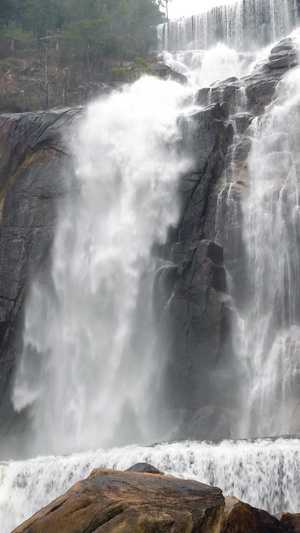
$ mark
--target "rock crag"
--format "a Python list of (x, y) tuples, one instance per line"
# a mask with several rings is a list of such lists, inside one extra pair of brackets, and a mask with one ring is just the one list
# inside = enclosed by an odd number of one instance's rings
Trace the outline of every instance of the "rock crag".
[(66, 533), (102, 532), (109, 533), (129, 532), (134, 533), (278, 533), (300, 533), (299, 514), (284, 513), (275, 517), (263, 510), (255, 508), (231, 496), (223, 497), (221, 490), (195, 481), (179, 479), (165, 475), (154, 467), (146, 463), (138, 463), (124, 472), (106, 469), (95, 469), (88, 478), (75, 484), (67, 493), (52, 502), (15, 529), (12, 533), (36, 533), (60, 531)]
[(32, 275), (39, 275), (49, 262), (50, 249), (53, 237), (59, 200), (70, 192), (64, 179), (62, 169), (68, 160), (68, 147), (61, 136), (71, 125), (80, 112), (81, 108), (74, 108), (35, 113), (29, 113), (0, 116), (0, 239), (1, 246), (0, 259), (0, 415), (3, 436), (16, 421), (10, 402), (10, 387), (16, 360), (21, 345), (22, 311), (24, 301)]
[(37, 533), (54, 531), (68, 533), (101, 532), (161, 533), (165, 532), (176, 533), (219, 533), (224, 504), (224, 500), (221, 490), (193, 481), (181, 480), (159, 474), (125, 472), (103, 469), (95, 469), (87, 479), (76, 484), (64, 495), (57, 499), (14, 530), (14, 533)]

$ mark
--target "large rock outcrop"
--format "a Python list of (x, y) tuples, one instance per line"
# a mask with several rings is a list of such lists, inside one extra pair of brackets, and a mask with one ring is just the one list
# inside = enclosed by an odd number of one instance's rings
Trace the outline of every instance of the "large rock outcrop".
[(38, 274), (49, 262), (49, 254), (53, 236), (59, 200), (68, 192), (66, 181), (63, 177), (62, 169), (68, 159), (68, 147), (62, 136), (62, 132), (66, 132), (80, 112), (80, 108), (54, 110), (42, 112), (0, 116), (0, 418), (2, 437), (16, 421), (10, 402), (10, 386), (17, 356), (20, 351), (22, 320), (21, 312), (31, 277)]
[[(241, 311), (247, 302), (246, 255), (242, 232), (241, 202), (248, 189), (249, 182), (247, 160), (251, 145), (251, 124), (254, 118), (263, 114), (265, 109), (272, 101), (276, 87), (287, 71), (297, 65), (297, 53), (294, 42), (290, 39), (284, 39), (272, 49), (268, 57), (254, 68), (253, 74), (242, 79), (232, 78), (199, 91), (197, 101), (203, 108), (193, 118), (195, 123), (191, 140), (186, 134), (189, 149), (195, 154), (196, 163), (192, 173), (184, 178), (181, 183), (182, 215), (169, 258), (178, 268), (168, 266), (166, 272), (161, 274), (159, 287), (161, 296), (166, 294), (167, 309), (165, 315), (169, 330), (169, 381), (166, 389), (169, 393), (172, 408), (181, 413), (177, 436), (215, 439), (228, 437), (235, 434), (234, 420), (240, 377), (235, 352), (232, 345), (232, 335), (236, 320), (235, 305)], [(234, 302), (228, 297), (224, 264), (231, 277), (231, 292)], [(164, 277), (167, 289), (162, 289)], [(233, 143), (233, 128), (236, 134)]]
[(38, 533), (47, 532), (82, 533), (86, 532), (109, 533), (130, 533), (219, 533), (221, 520), (224, 507), (224, 500), (221, 490), (193, 481), (181, 480), (159, 474), (125, 472), (103, 469), (98, 469), (93, 471), (87, 479), (76, 484), (64, 495), (58, 498), (14, 530), (14, 533)]
[(95, 469), (88, 478), (75, 484), (67, 493), (59, 497), (15, 529), (13, 533), (38, 533), (47, 532), (82, 533), (88, 532), (107, 533), (188, 533), (300, 533), (300, 520), (298, 514), (284, 513), (276, 517), (261, 509), (255, 508), (231, 496), (223, 497), (221, 490), (195, 481), (179, 479), (165, 475), (154, 467), (146, 463), (138, 463), (124, 472), (105, 469)]

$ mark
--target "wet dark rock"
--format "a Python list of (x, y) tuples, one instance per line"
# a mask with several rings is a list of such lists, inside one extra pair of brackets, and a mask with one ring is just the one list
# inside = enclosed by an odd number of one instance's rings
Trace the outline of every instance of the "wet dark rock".
[(165, 474), (153, 466), (147, 463), (138, 463), (125, 470), (128, 472), (145, 473), (156, 474), (164, 475)]
[(204, 406), (197, 410), (188, 410), (183, 414), (181, 422), (177, 431), (178, 438), (188, 438), (198, 440), (220, 440), (225, 438), (229, 438), (233, 435), (231, 431), (232, 421), (230, 415), (230, 411), (217, 406)]
[(207, 215), (207, 207), (211, 191), (221, 174), (224, 168), (226, 155), (233, 138), (233, 127), (224, 120), (224, 108), (219, 104), (215, 104), (193, 114), (188, 122), (183, 125), (186, 129), (183, 151), (192, 155), (195, 161), (195, 165), (193, 171), (183, 178), (179, 186), (179, 190), (182, 207), (182, 216), (179, 225), (179, 246), (174, 249), (173, 262), (178, 263), (177, 255), (188, 250), (194, 241), (198, 243), (203, 237), (204, 220)]
[(300, 514), (285, 513), (281, 513), (275, 516), (278, 518), (278, 519), (287, 529), (289, 531), (292, 533), (300, 533)]
[[(228, 147), (231, 143), (233, 138), (233, 132), (231, 124), (227, 125), (224, 122), (224, 107), (217, 103), (193, 114), (190, 118), (192, 122), (191, 129), (191, 134), (187, 136), (187, 143), (186, 150), (188, 150), (195, 156), (195, 171), (201, 174), (205, 173), (208, 163), (209, 165), (209, 171), (217, 174), (221, 171), (222, 163), (227, 152)], [(213, 168), (214, 164), (221, 167), (219, 169)], [(210, 159), (213, 158), (214, 162)]]
[(232, 496), (227, 496), (225, 499), (225, 508), (220, 533), (270, 533), (287, 533), (292, 530), (285, 527), (285, 525), (276, 518), (265, 511), (260, 509), (257, 509), (247, 504), (240, 501), (236, 498)]
[(203, 88), (198, 91), (196, 100), (196, 104), (200, 106), (205, 107), (208, 105), (208, 98), (210, 91), (210, 89), (208, 88)]
[(223, 84), (226, 85), (236, 82), (240, 81), (239, 80), (237, 77), (233, 76), (231, 77), (230, 77), (225, 80), (224, 80)]
[(172, 408), (194, 410), (200, 409), (204, 405), (224, 402), (223, 392), (228, 384), (223, 383), (224, 389), (216, 384), (224, 366), (229, 362), (231, 352), (229, 347), (232, 318), (232, 301), (226, 293), (226, 275), (223, 263), (223, 249), (212, 241), (203, 240), (188, 251), (178, 271), (178, 279), (175, 285), (173, 295), (166, 312), (165, 321), (169, 340), (166, 349), (169, 354), (167, 374), (169, 381), (166, 388), (169, 392), (169, 401)]
[(263, 79), (255, 79), (252, 81), (250, 81), (246, 87), (246, 93), (248, 109), (255, 115), (262, 114), (266, 106), (267, 106), (271, 103), (278, 80), (276, 79), (265, 80)]
[(4, 435), (5, 427), (15, 423), (10, 402), (10, 384), (15, 365), (16, 357), (20, 353), (21, 347), (22, 307), (30, 279), (47, 264), (54, 231), (58, 203), (67, 193), (66, 184), (62, 177), (62, 166), (68, 159), (68, 147), (62, 136), (81, 112), (81, 107), (72, 109), (59, 109), (37, 113), (30, 113), (0, 116), (0, 240), (1, 246), (0, 261), (0, 419)]
[(160, 62), (155, 65), (155, 70), (160, 78), (165, 79), (170, 79), (178, 82), (182, 84), (183, 85), (187, 85), (188, 81), (187, 77), (183, 74), (179, 72), (176, 71), (166, 64), (162, 62)]
[(288, 37), (288, 38), (283, 39), (271, 49), (270, 55), (272, 56), (284, 51), (288, 51), (295, 50), (295, 44), (293, 40), (293, 39)]
[(224, 507), (224, 499), (221, 490), (195, 481), (184, 480), (159, 474), (127, 472), (122, 472), (104, 469), (99, 469), (93, 471), (87, 479), (76, 484), (64, 495), (58, 498), (14, 530), (14, 533), (36, 533), (49, 532), (80, 533), (96, 531), (100, 533), (115, 533), (119, 532), (142, 533), (209, 533), (218, 533)]
[(243, 165), (247, 159), (251, 148), (251, 139), (247, 137), (244, 137), (239, 144), (235, 147), (234, 154), (234, 162), (237, 167), (239, 167)]
[(240, 104), (241, 96), (241, 91), (242, 87), (239, 81), (237, 84), (236, 78), (231, 78), (223, 82), (214, 87), (210, 88), (203, 88), (198, 91), (196, 100), (197, 104), (204, 107), (210, 104), (214, 104), (218, 103), (222, 105), (226, 105), (227, 109), (227, 116), (235, 113)]
[(236, 130), (237, 134), (244, 134), (251, 123), (254, 117), (250, 114), (252, 113), (239, 113), (235, 115), (235, 122)]
[(271, 55), (269, 59), (268, 67), (271, 69), (288, 69), (297, 65), (298, 61), (297, 58), (296, 50), (286, 51), (285, 50)]

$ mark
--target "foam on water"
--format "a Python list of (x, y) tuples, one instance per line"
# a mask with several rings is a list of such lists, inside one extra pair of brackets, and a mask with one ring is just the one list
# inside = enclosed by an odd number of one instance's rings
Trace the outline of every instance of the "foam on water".
[(255, 441), (224, 441), (218, 444), (188, 441), (158, 444), (151, 446), (143, 446), (135, 445), (119, 448), (74, 454), (68, 457), (40, 457), (26, 461), (0, 463), (0, 512), (1, 532), (7, 533), (35, 512), (63, 493), (80, 479), (84, 479), (93, 469), (102, 467), (124, 470), (138, 462), (148, 462), (166, 473), (188, 479), (193, 479), (222, 488), (225, 495), (234, 495), (256, 507), (263, 508), (273, 513), (281, 511), (295, 512), (299, 510), (300, 484), (300, 441), (296, 439), (262, 439)]

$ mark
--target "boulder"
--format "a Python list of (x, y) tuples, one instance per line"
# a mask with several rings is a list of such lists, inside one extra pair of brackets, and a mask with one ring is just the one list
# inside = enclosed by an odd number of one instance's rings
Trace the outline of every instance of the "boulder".
[(225, 508), (222, 520), (221, 529), (220, 533), (288, 533), (289, 529), (286, 529), (283, 523), (282, 523), (275, 517), (263, 510), (255, 508), (243, 502), (232, 496), (227, 496), (225, 499)]
[(298, 62), (297, 57), (296, 51), (292, 50), (290, 51), (283, 51), (279, 52), (276, 54), (272, 54), (269, 59), (268, 67), (271, 69), (288, 69), (297, 65)]
[(202, 107), (206, 107), (208, 104), (209, 96), (210, 92), (210, 88), (206, 87), (202, 88), (198, 91), (196, 99), (196, 104)]
[(281, 513), (277, 515), (276, 516), (281, 523), (292, 533), (300, 533), (300, 514), (285, 513)]
[(298, 55), (295, 44), (291, 38), (286, 38), (279, 42), (276, 46), (272, 48), (269, 58), (268, 68), (272, 70), (273, 69), (284, 69), (286, 70), (297, 65), (298, 61), (297, 57)]
[(159, 77), (163, 79), (170, 79), (174, 81), (176, 81), (182, 84), (182, 85), (186, 85), (188, 81), (187, 77), (183, 74), (175, 70), (168, 65), (162, 62), (158, 62), (155, 66), (154, 69)]
[(138, 463), (136, 464), (135, 464), (126, 470), (128, 472), (147, 473), (155, 474), (159, 474), (164, 475), (164, 473), (158, 470), (158, 469), (151, 465), (147, 463)]
[(193, 481), (184, 480), (158, 474), (123, 472), (105, 469), (98, 469), (93, 471), (87, 479), (76, 484), (64, 495), (58, 498), (14, 530), (14, 533), (39, 533), (46, 532), (83, 533), (87, 532), (110, 533), (219, 533), (221, 520), (224, 507), (224, 500), (221, 490)]
[(266, 106), (270, 104), (272, 100), (275, 90), (277, 84), (279, 80), (275, 78), (268, 79), (254, 78), (249, 80), (246, 88), (246, 92), (248, 109), (251, 110), (254, 115), (258, 115), (262, 114)]

